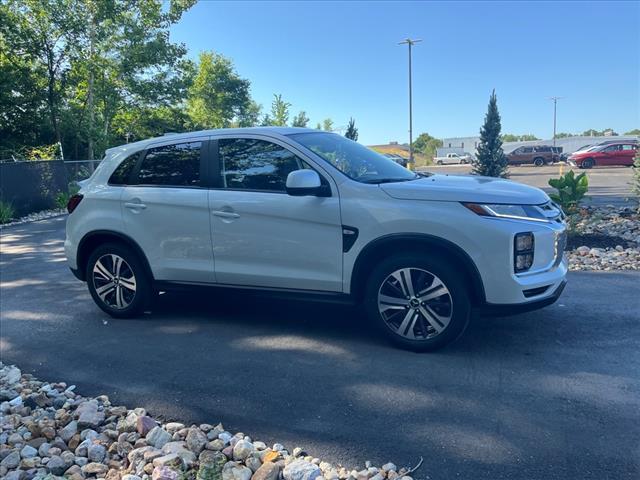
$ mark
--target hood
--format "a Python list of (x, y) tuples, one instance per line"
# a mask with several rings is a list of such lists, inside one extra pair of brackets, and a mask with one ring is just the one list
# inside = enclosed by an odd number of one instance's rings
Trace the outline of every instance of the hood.
[(380, 188), (391, 197), (404, 200), (421, 200), (487, 203), (520, 204), (541, 204), (549, 201), (549, 197), (542, 190), (519, 183), (507, 180), (489, 177), (462, 175), (447, 175), (435, 174), (431, 176), (411, 181), (381, 184)]

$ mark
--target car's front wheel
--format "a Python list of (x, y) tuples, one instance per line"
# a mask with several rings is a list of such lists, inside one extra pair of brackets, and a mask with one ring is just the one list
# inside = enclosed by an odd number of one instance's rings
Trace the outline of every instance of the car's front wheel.
[(466, 328), (470, 317), (470, 303), (467, 284), (456, 273), (456, 269), (441, 258), (427, 258), (423, 255), (411, 254), (404, 254), (390, 257), (382, 261), (370, 275), (365, 294), (365, 306), (369, 318), (373, 320), (391, 341), (404, 348), (417, 351), (430, 351), (443, 347), (458, 338)]
[(539, 158), (534, 159), (534, 166), (539, 167), (541, 167), (545, 165), (545, 162), (543, 158), (537, 157)]
[(86, 277), (89, 290), (94, 301), (100, 308), (111, 316), (124, 318), (138, 315), (143, 313), (149, 302), (152, 289), (146, 272), (138, 256), (128, 247), (116, 243), (101, 245), (92, 253), (87, 263)]
[(594, 160), (591, 158), (587, 158), (582, 162), (581, 167), (582, 168), (588, 169), (592, 168), (595, 164)]

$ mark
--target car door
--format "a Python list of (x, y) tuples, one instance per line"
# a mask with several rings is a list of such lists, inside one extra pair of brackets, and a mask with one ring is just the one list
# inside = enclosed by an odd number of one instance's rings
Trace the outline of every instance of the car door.
[(619, 149), (619, 145), (610, 145), (603, 149), (598, 156), (596, 160), (597, 165), (604, 166), (616, 165), (620, 163), (618, 157), (620, 153)]
[(341, 292), (342, 288), (342, 230), (339, 198), (332, 180), (316, 168), (331, 191), (330, 196), (291, 196), (286, 193), (285, 186), (288, 173), (303, 168), (311, 168), (308, 159), (283, 141), (266, 137), (248, 135), (217, 138), (215, 166), (217, 186), (209, 191), (209, 202), (217, 281), (221, 284)]
[(633, 144), (623, 144), (620, 152), (621, 158), (620, 160), (622, 165), (628, 166), (633, 165), (636, 152), (637, 146)]
[(138, 165), (121, 197), (122, 213), (126, 232), (141, 248), (146, 255), (155, 279), (159, 280), (183, 282), (211, 282), (215, 281), (208, 201), (208, 190), (203, 184), (207, 164), (204, 160), (208, 146), (208, 139), (203, 137), (170, 142), (162, 142), (148, 147), (138, 161)]

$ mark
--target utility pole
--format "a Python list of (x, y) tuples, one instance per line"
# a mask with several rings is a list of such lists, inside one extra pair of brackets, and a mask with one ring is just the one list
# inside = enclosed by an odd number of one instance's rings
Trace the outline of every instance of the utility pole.
[(412, 170), (414, 167), (414, 162), (412, 142), (412, 47), (413, 45), (422, 41), (421, 39), (417, 39), (413, 40), (408, 38), (403, 41), (398, 43), (399, 45), (408, 44), (408, 52), (409, 60), (408, 64), (409, 80), (409, 164)]
[(563, 98), (565, 97), (557, 97), (556, 96), (548, 98), (553, 101), (554, 107), (553, 128), (553, 145), (555, 148), (556, 144), (556, 122), (557, 102), (558, 100)]

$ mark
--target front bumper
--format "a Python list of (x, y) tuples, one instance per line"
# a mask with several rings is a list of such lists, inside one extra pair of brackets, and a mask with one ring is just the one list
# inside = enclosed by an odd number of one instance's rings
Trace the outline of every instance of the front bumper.
[(567, 279), (563, 279), (557, 287), (552, 291), (551, 295), (538, 299), (518, 304), (496, 304), (486, 303), (481, 307), (479, 308), (479, 312), (484, 315), (499, 316), (506, 316), (518, 314), (543, 308), (556, 302), (561, 295), (567, 283)]

